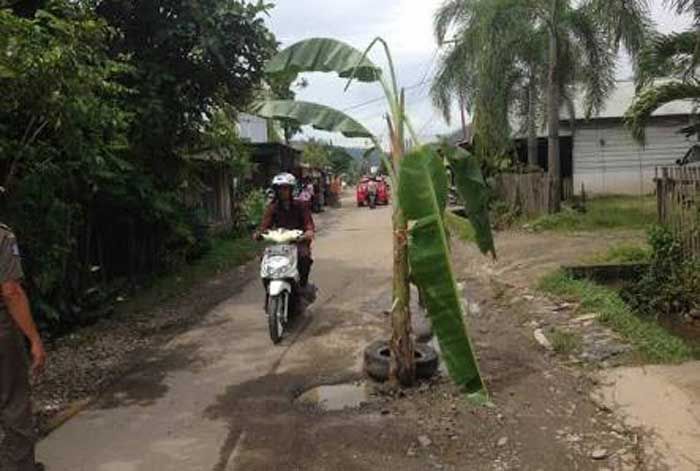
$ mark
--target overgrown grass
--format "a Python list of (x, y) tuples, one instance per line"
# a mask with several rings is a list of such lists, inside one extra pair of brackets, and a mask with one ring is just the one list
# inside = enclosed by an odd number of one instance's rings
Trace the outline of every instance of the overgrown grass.
[(610, 248), (605, 252), (588, 257), (583, 261), (591, 263), (609, 263), (613, 264), (622, 263), (642, 263), (650, 261), (652, 254), (652, 250), (648, 245), (634, 244), (620, 244)]
[(128, 304), (130, 309), (139, 310), (150, 307), (153, 303), (187, 291), (194, 285), (211, 277), (242, 265), (251, 260), (262, 248), (262, 244), (252, 240), (250, 236), (227, 235), (213, 238), (211, 247), (204, 256), (170, 274), (157, 278), (150, 284)]
[(581, 345), (581, 339), (577, 334), (556, 329), (550, 334), (550, 338), (554, 351), (561, 354), (568, 354), (578, 351)]
[(674, 336), (652, 321), (642, 319), (636, 315), (620, 297), (616, 291), (585, 280), (575, 280), (561, 272), (556, 272), (540, 280), (539, 287), (542, 291), (571, 301), (580, 302), (583, 310), (587, 313), (595, 313), (599, 314), (598, 320), (608, 326), (628, 340), (633, 345), (646, 361), (657, 363), (674, 363), (684, 361), (693, 358), (693, 349), (682, 340)]
[(537, 231), (559, 231), (563, 232), (604, 230), (617, 229), (642, 230), (656, 223), (656, 199), (651, 196), (640, 197), (636, 196), (606, 196), (589, 200), (586, 205), (587, 212), (583, 213), (570, 209), (564, 209), (559, 213), (540, 217), (531, 222), (530, 226)]

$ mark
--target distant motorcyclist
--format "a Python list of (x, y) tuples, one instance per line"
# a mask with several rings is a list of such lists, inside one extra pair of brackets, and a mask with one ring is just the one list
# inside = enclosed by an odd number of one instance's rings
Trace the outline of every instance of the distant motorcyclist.
[(266, 210), (259, 229), (254, 236), (259, 239), (262, 233), (275, 229), (299, 230), (303, 232), (302, 238), (298, 243), (298, 255), (299, 285), (302, 289), (306, 289), (313, 260), (311, 256), (311, 246), (315, 233), (315, 225), (310, 210), (303, 202), (293, 200), (293, 190), (296, 185), (296, 179), (293, 174), (283, 173), (273, 177), (272, 186), (275, 192), (275, 197)]

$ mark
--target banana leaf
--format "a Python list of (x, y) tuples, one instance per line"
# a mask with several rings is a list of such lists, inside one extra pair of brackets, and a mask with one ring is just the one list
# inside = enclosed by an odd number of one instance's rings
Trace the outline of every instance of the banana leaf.
[(455, 237), (460, 240), (466, 242), (476, 242), (476, 237), (474, 229), (469, 220), (461, 217), (449, 210), (444, 212), (444, 220), (446, 228), (451, 236)]
[(446, 156), (450, 164), (454, 177), (455, 186), (465, 208), (466, 214), (474, 230), (476, 242), (482, 253), (490, 253), (496, 258), (495, 245), (491, 229), (488, 206), (488, 187), (482, 175), (478, 161), (473, 155), (460, 148), (453, 147), (448, 150)]
[(253, 113), (264, 118), (280, 120), (281, 119), (294, 121), (301, 125), (310, 125), (317, 129), (332, 132), (338, 132), (349, 138), (373, 138), (373, 134), (357, 121), (342, 112), (326, 106), (314, 103), (290, 100), (271, 100), (258, 103), (251, 109)]
[(266, 72), (273, 74), (291, 72), (298, 74), (302, 72), (336, 72), (342, 78), (354, 78), (363, 82), (373, 82), (379, 80), (381, 76), (381, 69), (374, 64), (357, 49), (343, 42), (328, 38), (312, 38), (295, 43), (276, 54), (266, 65)]
[(464, 323), (463, 308), (452, 270), (445, 226), (443, 218), (447, 196), (447, 175), (442, 157), (427, 148), (421, 148), (405, 156), (401, 163), (398, 194), (400, 205), (409, 223), (409, 259), (412, 277), (424, 295), (424, 301), (441, 349), (443, 359), (453, 380), (466, 391), (471, 399), (480, 403), (486, 402), (488, 397)]

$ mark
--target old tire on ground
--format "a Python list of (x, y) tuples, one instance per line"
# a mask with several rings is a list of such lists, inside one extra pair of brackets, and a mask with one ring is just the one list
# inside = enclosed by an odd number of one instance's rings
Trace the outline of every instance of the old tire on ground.
[[(388, 381), (390, 365), (390, 355), (389, 342), (384, 340), (374, 342), (367, 347), (364, 352), (364, 368), (367, 374), (372, 378), (378, 381)], [(416, 343), (415, 346), (416, 379), (427, 379), (433, 376), (437, 371), (439, 364), (437, 353), (433, 348), (425, 344)]]

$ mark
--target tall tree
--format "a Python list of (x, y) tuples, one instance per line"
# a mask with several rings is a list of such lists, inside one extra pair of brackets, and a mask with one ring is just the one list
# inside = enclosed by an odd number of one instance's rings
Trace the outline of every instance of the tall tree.
[(146, 155), (160, 157), (171, 155), (196, 138), (207, 116), (220, 100), (238, 110), (246, 109), (264, 79), (264, 63), (276, 50), (275, 38), (265, 25), (263, 16), (271, 6), (262, 2), (201, 0), (196, 2), (181, 0), (98, 0), (96, 12), (121, 33), (111, 45), (114, 53), (129, 55), (136, 67), (133, 75), (125, 78), (126, 85), (135, 90), (133, 104), (139, 126), (134, 127), (132, 138)]
[(580, 4), (571, 0), (532, 0), (532, 6), (547, 29), (549, 40), (549, 66), (547, 95), (548, 111), (548, 171), (553, 181), (552, 207), (555, 211), (559, 209), (561, 201), (561, 169), (559, 136), (562, 90), (567, 81), (567, 74), (572, 82), (578, 84), (584, 91), (584, 109), (587, 117), (600, 110), (614, 85), (615, 59), (621, 44), (635, 58), (642, 48), (645, 38), (651, 30), (647, 0), (587, 0)]
[(447, 0), (435, 14), (435, 34), (438, 44), (445, 48), (431, 92), (435, 106), (441, 110), (445, 118), (449, 122), (453, 103), (458, 102), (474, 115), (473, 134), (478, 156), (483, 161), (492, 162), (505, 154), (510, 133), (509, 118), (517, 95), (516, 90), (526, 82), (523, 78), (525, 69), (535, 71), (536, 54), (520, 54), (525, 36), (534, 36), (532, 24), (526, 17), (532, 16), (523, 0)]

